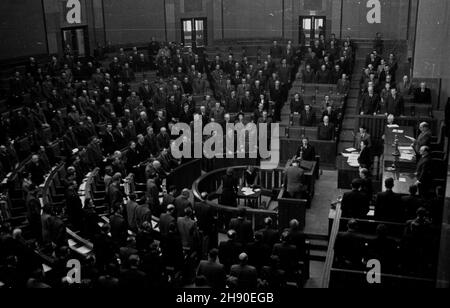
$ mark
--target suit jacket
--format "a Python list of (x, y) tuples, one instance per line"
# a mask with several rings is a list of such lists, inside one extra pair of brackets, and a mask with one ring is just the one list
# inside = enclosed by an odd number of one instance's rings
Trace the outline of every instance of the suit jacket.
[(307, 114), (305, 110), (303, 110), (301, 116), (300, 122), (302, 126), (305, 126), (310, 127), (315, 125), (316, 121), (316, 116), (315, 112), (311, 110), (308, 114)]
[(377, 111), (379, 110), (379, 106), (380, 100), (379, 96), (374, 93), (371, 97), (368, 93), (363, 96), (361, 103), (360, 110), (360, 111), (367, 115), (371, 115)]
[(400, 196), (392, 191), (385, 191), (377, 195), (375, 207), (375, 216), (377, 220), (384, 221), (393, 221), (395, 222), (402, 221), (404, 211), (402, 205), (400, 201)]
[(329, 123), (326, 127), (324, 123), (321, 123), (318, 127), (318, 140), (333, 140), (335, 135), (335, 128), (333, 124), (331, 123)]
[(423, 157), (419, 160), (416, 170), (417, 175), (417, 179), (421, 184), (422, 186), (429, 187), (433, 179), (432, 158), (428, 155)]
[(293, 273), (298, 270), (299, 264), (299, 256), (297, 252), (297, 247), (288, 243), (280, 243), (274, 245), (272, 254), (279, 257), (280, 261), (280, 266), (285, 272), (289, 273)]
[(169, 233), (169, 228), (172, 223), (175, 223), (175, 218), (171, 215), (167, 213), (164, 213), (160, 215), (159, 227), (162, 238), (163, 237), (167, 236)]
[(407, 96), (411, 94), (412, 92), (412, 87), (411, 82), (407, 82), (406, 84), (402, 81), (397, 84), (397, 88), (401, 96)]
[(414, 149), (416, 153), (419, 153), (421, 147), (424, 146), (429, 146), (431, 142), (432, 136), (432, 134), (430, 130), (426, 132), (422, 132), (418, 137), (414, 143)]
[(230, 271), (230, 275), (237, 278), (237, 287), (241, 289), (253, 289), (257, 287), (257, 279), (258, 277), (257, 272), (255, 267), (248, 265), (233, 265)]
[(414, 97), (415, 103), (422, 104), (431, 104), (432, 101), (431, 96), (431, 90), (427, 88), (426, 87), (425, 92), (422, 92), (420, 88), (415, 90)]
[(368, 143), (368, 147), (371, 147), (372, 145), (371, 139), (371, 135), (366, 133), (364, 136), (360, 135), (362, 134), (358, 132), (355, 137), (356, 147), (359, 151), (361, 148), (361, 142), (363, 141), (367, 141)]
[(304, 102), (302, 98), (300, 97), (298, 101), (294, 100), (296, 99), (291, 99), (290, 107), (291, 113), (295, 113), (295, 112), (300, 114), (304, 109)]
[(316, 159), (316, 155), (315, 148), (311, 145), (307, 145), (309, 146), (305, 147), (302, 145), (300, 146), (299, 146), (297, 150), (296, 155), (298, 157), (302, 156), (302, 160), (309, 161), (315, 161)]
[(342, 217), (347, 218), (365, 218), (369, 210), (369, 201), (365, 193), (358, 191), (353, 191), (345, 193), (342, 200), (341, 211), (342, 209)]
[(206, 278), (208, 286), (215, 289), (221, 289), (225, 288), (226, 276), (225, 267), (221, 264), (215, 263), (208, 260), (204, 260), (200, 262), (197, 271), (197, 276), (203, 276)]
[(242, 244), (245, 245), (253, 240), (253, 230), (251, 222), (246, 219), (236, 218), (232, 219), (231, 219), (229, 226), (229, 229), (235, 230), (236, 232), (236, 240)]
[(219, 108), (214, 107), (213, 109), (212, 107), (210, 114), (210, 118), (215, 120), (216, 123), (222, 123), (224, 120), (225, 111), (223, 107), (219, 107)]
[(286, 186), (287, 190), (288, 193), (292, 196), (294, 196), (298, 194), (298, 193), (302, 193), (305, 189), (305, 187), (303, 183), (304, 181), (304, 173), (302, 169), (298, 167), (291, 166), (286, 170), (285, 175), (285, 180), (284, 182)]
[(361, 151), (360, 155), (358, 158), (358, 162), (361, 168), (365, 168), (369, 170), (371, 169), (372, 163), (372, 156), (370, 148), (366, 147), (365, 149)]
[(236, 241), (232, 240), (227, 240), (229, 241), (221, 242), (219, 245), (219, 259), (220, 263), (224, 265), (227, 272), (229, 272), (231, 266), (237, 263), (238, 263), (238, 259), (239, 255), (243, 251), (242, 244)]
[(404, 102), (403, 98), (399, 95), (396, 95), (396, 98), (394, 99), (393, 95), (389, 96), (386, 103), (387, 105), (387, 112), (388, 114), (392, 114), (397, 117), (404, 114)]

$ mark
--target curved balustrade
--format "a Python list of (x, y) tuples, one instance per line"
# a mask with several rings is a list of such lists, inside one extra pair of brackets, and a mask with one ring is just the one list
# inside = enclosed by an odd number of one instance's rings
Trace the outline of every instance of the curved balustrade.
[[(306, 209), (309, 203), (308, 200), (285, 198), (285, 191), (283, 187), (283, 177), (284, 169), (280, 168), (269, 170), (257, 169), (259, 173), (259, 183), (263, 195), (268, 197), (272, 200), (278, 202), (278, 210), (273, 210), (248, 208), (247, 212), (251, 219), (254, 228), (262, 227), (264, 218), (268, 217), (272, 217), (277, 224), (279, 229), (288, 227), (289, 220), (294, 218), (298, 219), (303, 229), (305, 223)], [(222, 186), (222, 178), (229, 168), (221, 168), (204, 175), (197, 179), (193, 184), (192, 189), (195, 199), (206, 203), (217, 210), (221, 214), (237, 214), (239, 210), (238, 208), (223, 205), (217, 202), (211, 201), (217, 197), (217, 190)], [(241, 179), (241, 184), (243, 181), (243, 175), (248, 166), (237, 166), (231, 168), (236, 176)], [(201, 194), (205, 192), (208, 193), (208, 199), (204, 199)], [(310, 176), (312, 182), (315, 176)]]

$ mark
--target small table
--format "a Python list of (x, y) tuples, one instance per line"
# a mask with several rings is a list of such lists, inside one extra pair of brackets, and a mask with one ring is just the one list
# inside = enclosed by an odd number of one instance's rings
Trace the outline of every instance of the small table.
[[(242, 187), (238, 189), (237, 197), (238, 203), (242, 198), (244, 201), (244, 206), (247, 207), (248, 203), (253, 204), (255, 204), (256, 208), (260, 208), (261, 204), (262, 195), (262, 191), (260, 188), (254, 189), (253, 189), (249, 187)], [(253, 202), (248, 202), (248, 201), (252, 201)]]

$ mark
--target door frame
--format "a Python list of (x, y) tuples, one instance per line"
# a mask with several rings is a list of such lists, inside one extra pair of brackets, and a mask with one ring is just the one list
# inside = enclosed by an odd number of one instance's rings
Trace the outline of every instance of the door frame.
[[(207, 17), (194, 17), (190, 18), (181, 18), (181, 41), (185, 47), (184, 28), (184, 24), (183, 26), (184, 21), (191, 21), (192, 23), (192, 40), (196, 45), (197, 38), (196, 36), (197, 30), (195, 26), (195, 22), (199, 20), (203, 20), (204, 30), (203, 28), (204, 36), (204, 42), (205, 42), (204, 46), (201, 46), (200, 48), (205, 48), (208, 44), (208, 24)], [(194, 47), (199, 48), (198, 46)]]
[(311, 47), (311, 43), (315, 40), (315, 20), (318, 19), (323, 19), (324, 21), (323, 26), (323, 30), (326, 36), (326, 32), (327, 18), (325, 15), (300, 15), (299, 18), (299, 44), (302, 40), (303, 24), (303, 19), (308, 18), (312, 19), (311, 20), (312, 29), (311, 30), (310, 45)]
[[(90, 45), (89, 34), (89, 30), (87, 25), (81, 26), (71, 27), (67, 27), (61, 28), (61, 38), (62, 52), (64, 53), (66, 46), (64, 38), (64, 31), (70, 31), (75, 30), (82, 29), (84, 33), (85, 55), (82, 58), (91, 56), (90, 55)], [(79, 57), (78, 53), (76, 56)]]

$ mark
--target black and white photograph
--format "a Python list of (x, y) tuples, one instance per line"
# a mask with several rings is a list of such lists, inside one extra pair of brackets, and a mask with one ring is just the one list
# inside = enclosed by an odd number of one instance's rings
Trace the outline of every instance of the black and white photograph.
[(165, 305), (272, 304), (303, 299), (310, 289), (450, 289), (450, 277), (450, 0), (1, 0), (0, 5), (0, 289), (120, 289), (132, 292), (140, 289)]

